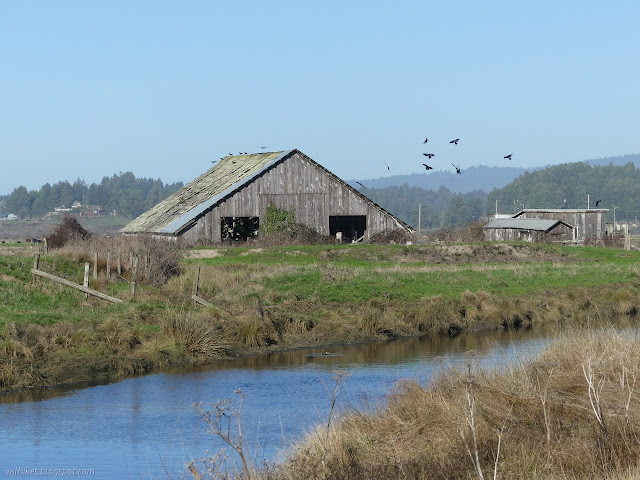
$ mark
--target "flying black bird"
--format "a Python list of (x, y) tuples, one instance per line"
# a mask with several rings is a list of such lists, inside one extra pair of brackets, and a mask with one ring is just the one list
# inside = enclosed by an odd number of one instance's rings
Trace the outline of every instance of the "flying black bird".
[(504, 158), (510, 160), (511, 160), (512, 154), (509, 154), (503, 157)]
[(363, 184), (357, 181), (354, 182), (364, 188), (366, 188)]
[(431, 153), (424, 153), (422, 154), (430, 159), (435, 155)]
[(602, 200), (597, 200), (596, 203), (596, 207), (597, 209), (598, 205), (601, 201)]
[(257, 147), (262, 149), (263, 149), (263, 150), (267, 148), (266, 146), (259, 146)]
[(461, 139), (458, 138), (456, 139), (455, 139), (449, 142), (450, 143), (455, 144), (457, 145), (459, 140)]
[(428, 165), (423, 163), (423, 164), (427, 171), (432, 169), (434, 168)]
[(424, 142), (422, 143), (426, 144), (428, 142), (428, 138), (425, 138)]
[(457, 166), (453, 164), (452, 163), (452, 167), (453, 165), (456, 171), (456, 173), (461, 175), (461, 168), (460, 170), (459, 166)]
[(385, 163), (386, 168), (387, 166), (388, 171), (390, 171), (390, 166), (389, 168), (388, 164)]

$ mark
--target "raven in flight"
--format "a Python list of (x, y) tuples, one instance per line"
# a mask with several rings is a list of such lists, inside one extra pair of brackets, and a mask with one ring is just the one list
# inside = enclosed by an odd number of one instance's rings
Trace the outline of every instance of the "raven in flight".
[(449, 142), (450, 143), (455, 144), (457, 145), (459, 140), (461, 139), (458, 138), (456, 139), (455, 139)]
[(599, 204), (601, 201), (602, 200), (597, 200), (596, 203), (596, 208), (597, 208)]
[(364, 188), (366, 188), (363, 184), (357, 181), (354, 182)]
[(387, 168), (390, 173), (390, 166), (389, 168), (388, 164), (385, 163), (385, 165)]
[(422, 154), (430, 159), (435, 155), (431, 153), (424, 153)]
[(461, 175), (461, 168), (460, 170), (459, 166), (457, 166), (453, 164), (452, 163), (452, 167), (453, 165), (456, 171), (456, 173)]
[(425, 138), (424, 142), (422, 143), (425, 144), (428, 142), (428, 138)]
[(434, 168), (428, 165), (423, 163), (423, 164), (427, 171), (432, 169)]
[(510, 160), (511, 160), (512, 154), (509, 154), (503, 157), (504, 158)]

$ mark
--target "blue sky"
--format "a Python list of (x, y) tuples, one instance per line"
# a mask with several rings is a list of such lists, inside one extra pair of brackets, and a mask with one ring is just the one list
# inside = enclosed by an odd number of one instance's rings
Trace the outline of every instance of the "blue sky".
[[(394, 174), (422, 173), (423, 151), (437, 154), (429, 163), (436, 169), (485, 165), (537, 166), (640, 152), (640, 62), (639, 3), (630, 1), (483, 1), (220, 2), (212, 1), (4, 1), (0, 4), (0, 194), (8, 194), (19, 185), (38, 190), (43, 183), (81, 178), (91, 184), (119, 172), (132, 171), (136, 176), (188, 182), (210, 168), (212, 160), (231, 153), (297, 148), (344, 179), (366, 179), (389, 175), (385, 162)], [(462, 139), (456, 148), (447, 142), (454, 138)], [(511, 163), (502, 157), (512, 152)]]

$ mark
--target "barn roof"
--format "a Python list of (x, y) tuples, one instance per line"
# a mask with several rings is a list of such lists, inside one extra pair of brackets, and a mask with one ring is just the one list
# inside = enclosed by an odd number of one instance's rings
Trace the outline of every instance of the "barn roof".
[(295, 154), (299, 154), (369, 203), (396, 220), (399, 227), (411, 231), (411, 227), (379, 206), (331, 172), (296, 149), (285, 151), (232, 156), (226, 156), (206, 172), (138, 217), (121, 229), (121, 233), (137, 233), (144, 232), (166, 234), (170, 235), (179, 233), (194, 222), (203, 213), (248, 184), (257, 177)]
[(537, 209), (529, 208), (520, 210), (514, 217), (522, 216), (525, 213), (605, 213), (609, 211), (609, 209), (603, 208), (577, 209)]
[(532, 218), (528, 219), (516, 218), (502, 218), (494, 220), (483, 227), (484, 228), (499, 229), (511, 229), (530, 230), (547, 232), (555, 228), (558, 224), (562, 224), (570, 228), (574, 228), (572, 226), (560, 220)]

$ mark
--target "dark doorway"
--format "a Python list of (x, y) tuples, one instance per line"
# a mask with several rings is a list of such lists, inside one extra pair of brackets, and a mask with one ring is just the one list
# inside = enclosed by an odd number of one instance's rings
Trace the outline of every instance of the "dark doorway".
[(232, 240), (235, 241), (241, 240), (245, 241), (250, 238), (256, 237), (259, 229), (259, 217), (221, 217), (221, 240), (226, 241)]
[(366, 215), (355, 215), (353, 216), (329, 216), (329, 227), (330, 235), (335, 238), (337, 233), (340, 232), (342, 241), (350, 242), (358, 239), (364, 235), (366, 228)]

